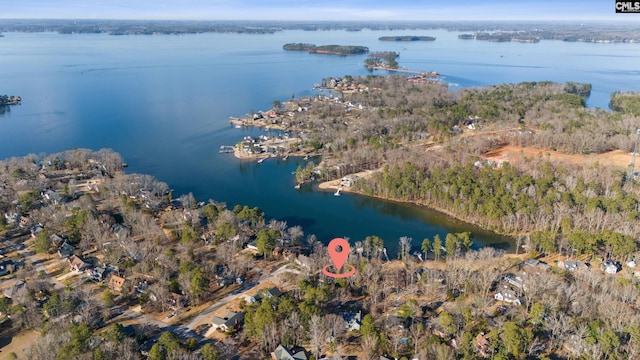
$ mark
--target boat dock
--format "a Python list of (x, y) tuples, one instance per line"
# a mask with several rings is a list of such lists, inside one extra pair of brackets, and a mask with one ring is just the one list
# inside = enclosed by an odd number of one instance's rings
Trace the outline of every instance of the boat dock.
[(219, 153), (233, 153), (235, 148), (234, 146), (229, 146), (221, 145), (220, 148)]

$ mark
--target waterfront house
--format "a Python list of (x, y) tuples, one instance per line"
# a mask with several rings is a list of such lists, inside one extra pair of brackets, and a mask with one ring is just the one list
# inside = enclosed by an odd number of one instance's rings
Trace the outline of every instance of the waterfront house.
[(358, 177), (354, 175), (350, 175), (342, 178), (340, 182), (341, 186), (349, 187), (353, 186), (354, 183), (357, 178)]
[(238, 328), (242, 325), (244, 318), (244, 312), (237, 312), (229, 311), (224, 318), (219, 318), (221, 317), (215, 316), (212, 320), (212, 329), (220, 329), (225, 332), (230, 329), (234, 329)]

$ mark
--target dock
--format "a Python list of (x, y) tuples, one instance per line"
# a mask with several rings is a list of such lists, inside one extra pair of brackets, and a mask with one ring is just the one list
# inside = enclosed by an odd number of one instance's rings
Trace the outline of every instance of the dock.
[(233, 153), (235, 148), (234, 146), (229, 146), (221, 145), (220, 148), (219, 153)]

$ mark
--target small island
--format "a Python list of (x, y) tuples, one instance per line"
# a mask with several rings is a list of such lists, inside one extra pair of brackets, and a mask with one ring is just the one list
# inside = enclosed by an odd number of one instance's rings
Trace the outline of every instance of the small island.
[(310, 53), (326, 54), (344, 56), (350, 55), (365, 54), (369, 52), (368, 48), (363, 46), (349, 45), (326, 45), (316, 46), (315, 44), (305, 43), (288, 43), (283, 45), (283, 50), (294, 51), (306, 51)]
[(5, 94), (6, 95), (0, 95), (0, 107), (2, 107), (10, 105), (16, 105), (21, 104), (21, 97), (19, 96), (9, 96)]
[(383, 36), (378, 38), (379, 41), (435, 41), (436, 39), (435, 37), (427, 36)]
[(17, 96), (9, 96), (5, 94), (6, 95), (0, 95), (0, 115), (4, 114), (10, 111), (9, 105), (17, 105), (21, 104), (21, 97)]

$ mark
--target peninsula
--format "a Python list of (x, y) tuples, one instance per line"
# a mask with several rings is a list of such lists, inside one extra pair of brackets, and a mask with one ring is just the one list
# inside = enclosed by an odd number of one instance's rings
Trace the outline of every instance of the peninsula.
[(533, 43), (538, 43), (541, 39), (540, 35), (529, 34), (524, 34), (517, 32), (497, 32), (493, 33), (479, 32), (481, 33), (466, 34), (462, 34), (458, 35), (458, 38), (464, 40), (481, 40), (495, 42), (510, 42)]
[(363, 46), (347, 45), (326, 45), (316, 46), (315, 44), (305, 43), (288, 43), (283, 45), (283, 49), (290, 51), (306, 51), (310, 53), (335, 55), (344, 56), (350, 55), (365, 54), (369, 52), (368, 48)]
[(435, 41), (436, 39), (435, 37), (427, 36), (383, 36), (378, 38), (379, 41), (431, 41)]
[[(631, 162), (636, 130), (640, 125), (632, 120), (640, 100), (636, 93), (613, 93), (614, 112), (584, 108), (590, 84), (539, 82), (500, 85), (452, 92), (447, 86), (418, 77), (394, 76), (345, 77), (323, 79), (322, 86), (335, 91), (332, 96), (320, 95), (287, 103), (269, 122), (280, 125), (299, 141), (296, 146), (324, 156), (314, 172), (320, 180), (340, 179), (351, 173), (372, 171), (369, 176), (348, 181), (350, 189), (368, 195), (430, 206), (460, 219), (503, 234), (527, 237), (542, 247), (539, 236), (553, 236), (552, 248), (567, 246), (561, 235), (549, 228), (549, 223), (534, 220), (545, 212), (553, 219), (561, 220), (560, 208), (567, 207), (575, 215), (572, 227), (593, 235), (596, 228), (587, 225), (592, 208), (586, 204), (586, 187), (569, 187), (573, 178), (583, 178), (584, 184), (596, 181), (599, 190), (594, 194), (608, 224), (615, 224), (621, 212), (635, 219), (624, 227), (611, 225), (607, 230), (627, 236), (640, 230), (640, 222), (632, 207), (613, 206), (611, 185), (617, 183), (622, 197), (632, 205), (640, 202), (633, 188), (639, 187), (626, 170)], [(502, 202), (485, 191), (500, 188)], [(505, 181), (512, 176), (514, 183), (505, 188), (494, 181)], [(614, 118), (623, 118), (629, 121), (623, 130)], [(577, 124), (569, 114), (578, 114), (586, 120)], [(520, 196), (524, 188), (531, 189), (530, 195)], [(529, 179), (522, 185), (515, 179)], [(517, 221), (512, 217), (515, 212), (521, 218)], [(558, 194), (552, 199), (543, 194)]]

